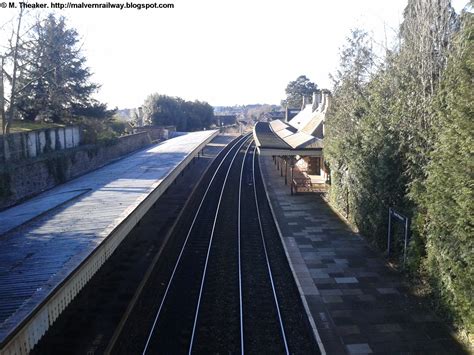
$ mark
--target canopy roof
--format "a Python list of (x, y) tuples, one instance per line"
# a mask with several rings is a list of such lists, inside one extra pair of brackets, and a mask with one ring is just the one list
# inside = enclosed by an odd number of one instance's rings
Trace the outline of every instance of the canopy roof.
[(325, 115), (328, 107), (329, 93), (323, 93), (320, 100), (313, 94), (313, 104), (308, 104), (294, 117), (288, 123), (278, 119), (270, 122), (259, 122), (255, 125), (253, 134), (256, 142), (259, 153), (265, 155), (294, 155), (321, 156), (323, 147), (324, 123)]

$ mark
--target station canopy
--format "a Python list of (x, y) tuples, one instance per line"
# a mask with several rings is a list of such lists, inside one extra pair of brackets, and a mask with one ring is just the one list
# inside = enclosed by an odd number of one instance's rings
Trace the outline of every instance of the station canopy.
[(253, 135), (260, 155), (281, 156), (309, 156), (320, 157), (324, 148), (323, 139), (323, 128), (325, 115), (328, 105), (328, 98), (325, 94), (321, 101), (317, 105), (309, 104), (293, 118), (288, 122), (281, 120), (274, 120), (270, 122), (259, 122), (254, 126)]

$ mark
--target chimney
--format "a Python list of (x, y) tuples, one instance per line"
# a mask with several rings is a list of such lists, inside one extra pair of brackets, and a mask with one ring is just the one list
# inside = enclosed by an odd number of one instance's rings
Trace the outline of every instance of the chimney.
[(325, 110), (327, 111), (330, 105), (331, 101), (331, 94), (330, 92), (326, 92), (326, 105)]
[(140, 127), (145, 125), (143, 114), (143, 110), (142, 107), (138, 107), (135, 111), (136, 118), (137, 120), (137, 125)]
[(330, 93), (326, 91), (325, 90), (322, 94), (322, 110), (326, 112), (329, 106), (330, 98)]
[(312, 111), (314, 112), (317, 108), (318, 107), (317, 96), (316, 91), (314, 91), (312, 95)]

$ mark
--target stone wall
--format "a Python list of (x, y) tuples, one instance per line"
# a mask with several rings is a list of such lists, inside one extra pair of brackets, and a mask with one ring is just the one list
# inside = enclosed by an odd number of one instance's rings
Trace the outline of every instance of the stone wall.
[(18, 133), (12, 133), (7, 136), (0, 136), (0, 162), (17, 161), (24, 159), (33, 158), (55, 151), (76, 147), (80, 145), (81, 141), (81, 129), (77, 126), (62, 127)]
[(164, 140), (171, 138), (171, 134), (176, 131), (176, 126), (141, 126), (143, 127), (138, 127), (134, 128), (134, 133), (143, 132), (148, 132), (150, 136), (153, 141)]
[(144, 132), (121, 137), (106, 145), (88, 145), (51, 153), (32, 159), (28, 159), (13, 163), (2, 164), (0, 171), (0, 209), (4, 209), (53, 187), (105, 165), (132, 152), (151, 144), (151, 138), (147, 132)]

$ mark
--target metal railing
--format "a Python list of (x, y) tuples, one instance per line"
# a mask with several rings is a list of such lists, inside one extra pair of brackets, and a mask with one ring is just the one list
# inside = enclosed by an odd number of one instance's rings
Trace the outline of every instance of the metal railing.
[(327, 192), (329, 186), (325, 183), (313, 183), (310, 178), (293, 178), (292, 184), (291, 185), (291, 189), (292, 193), (309, 192), (322, 193)]

